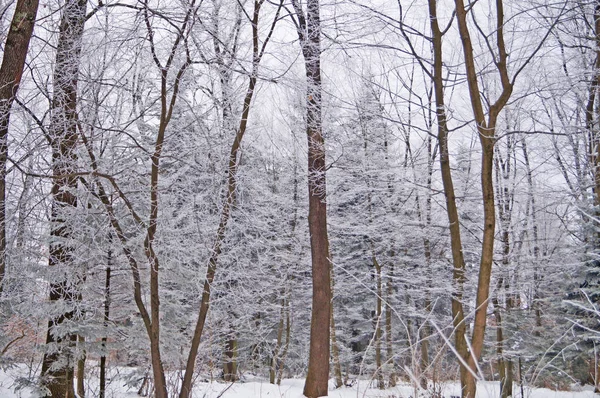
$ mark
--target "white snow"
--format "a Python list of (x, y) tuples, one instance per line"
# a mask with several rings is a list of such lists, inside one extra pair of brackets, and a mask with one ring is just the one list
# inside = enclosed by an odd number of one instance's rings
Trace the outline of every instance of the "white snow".
[[(193, 397), (214, 398), (304, 398), (302, 392), (304, 383), (304, 379), (289, 379), (283, 380), (280, 386), (268, 384), (268, 380), (253, 377), (251, 381), (231, 383), (213, 382), (206, 382), (196, 383)], [(412, 386), (405, 384), (383, 390), (378, 390), (367, 380), (361, 380), (356, 382), (354, 386), (337, 389), (330, 388), (329, 397), (336, 398), (406, 398), (413, 397), (415, 392)], [(35, 398), (35, 394), (28, 387), (15, 392), (16, 385), (15, 380), (22, 375), (27, 374), (23, 367), (15, 367), (9, 370), (0, 370), (0, 398)], [(548, 389), (524, 387), (524, 398), (599, 398), (600, 394), (594, 394), (592, 387), (577, 388), (581, 391), (553, 391)], [(127, 369), (120, 369), (119, 375), (114, 375), (107, 390), (107, 398), (131, 398), (138, 397), (136, 389), (126, 387), (124, 380)], [(479, 382), (476, 398), (494, 398), (499, 397), (499, 382)], [(443, 397), (460, 396), (459, 383), (447, 383), (442, 386)], [(514, 398), (521, 398), (520, 386), (515, 385)], [(92, 385), (91, 391), (86, 395), (88, 398), (98, 396)], [(97, 380), (92, 378), (92, 383), (97, 384)]]

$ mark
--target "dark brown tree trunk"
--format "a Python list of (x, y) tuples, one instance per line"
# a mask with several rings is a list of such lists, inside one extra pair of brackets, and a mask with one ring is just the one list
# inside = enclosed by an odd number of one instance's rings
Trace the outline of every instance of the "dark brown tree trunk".
[[(68, 275), (72, 272), (73, 257), (72, 253), (73, 249), (69, 241), (72, 237), (72, 228), (69, 224), (69, 213), (78, 205), (75, 191), (77, 187), (77, 179), (73, 174), (77, 162), (76, 149), (78, 140), (76, 107), (81, 45), (86, 12), (87, 0), (67, 0), (63, 10), (58, 41), (54, 74), (54, 93), (52, 105), (52, 113), (49, 131), (53, 154), (52, 219), (51, 242), (49, 252), (49, 266), (58, 268), (58, 272)], [(42, 382), (53, 398), (74, 397), (74, 388), (73, 384), (75, 359), (73, 350), (78, 336), (71, 332), (59, 332), (58, 328), (64, 323), (70, 322), (75, 316), (73, 308), (80, 299), (76, 277), (70, 280), (66, 278), (50, 282), (50, 301), (64, 301), (70, 309), (57, 317), (49, 320), (46, 342), (51, 350), (44, 355), (41, 372)]]
[[(110, 314), (110, 298), (111, 278), (112, 256), (112, 249), (109, 249), (107, 255), (107, 264), (105, 277), (104, 300), (104, 306), (103, 325), (105, 330), (105, 334), (102, 338), (102, 350), (100, 359), (99, 392), (99, 398), (105, 398), (106, 394), (106, 361), (108, 352), (107, 351), (107, 329), (109, 324)], [(113, 240), (109, 239), (109, 243)]]
[(484, 111), (469, 29), (467, 25), (467, 11), (463, 0), (455, 0), (456, 8), (456, 18), (461, 39), (470, 98), (474, 120), (477, 126), (482, 153), (481, 162), (481, 183), (484, 214), (483, 236), (475, 306), (475, 316), (471, 344), (471, 351), (468, 355), (467, 362), (471, 372), (465, 373), (466, 379), (461, 381), (463, 398), (475, 398), (476, 392), (476, 380), (473, 374), (477, 371), (477, 364), (482, 352), (487, 319), (487, 312), (493, 259), (495, 226), (496, 222), (493, 179), (493, 168), (494, 146), (496, 139), (495, 132), (498, 115), (506, 104), (512, 93), (513, 85), (508, 75), (507, 62), (508, 57), (504, 41), (504, 13), (502, 0), (496, 0), (495, 4), (496, 18), (496, 41), (498, 56), (495, 64), (499, 75), (502, 89), (496, 101), (490, 105), (486, 115)]
[(21, 79), (30, 41), (32, 35), (39, 2), (38, 0), (18, 0), (15, 9), (4, 48), (2, 63), (0, 67), (0, 295), (2, 294), (6, 268), (6, 206), (5, 202), (6, 196), (6, 165), (8, 153), (8, 136), (9, 122), (11, 110)]
[[(77, 361), (77, 377), (76, 381), (78, 398), (85, 398), (85, 372), (86, 352), (84, 348), (80, 347), (80, 352), (81, 350), (80, 356)], [(85, 342), (84, 336), (78, 335), (78, 343), (82, 346)]]
[[(444, 86), (442, 62), (442, 33), (439, 27), (437, 16), (437, 7), (436, 0), (429, 0), (430, 23), (432, 32), (434, 61), (433, 75), (438, 133), (438, 137), (440, 152), (440, 165), (446, 203), (446, 208), (449, 224), (453, 265), (453, 279), (454, 285), (452, 293), (452, 311), (455, 341), (455, 346), (458, 354), (464, 362), (469, 356), (466, 340), (466, 325), (464, 321), (463, 296), (465, 277), (465, 265), (462, 247), (460, 226), (451, 170), (448, 146), (448, 130), (444, 99)], [(461, 386), (465, 385), (470, 372), (461, 363), (460, 368)]]
[(318, 0), (307, 0), (306, 16), (297, 1), (293, 0), (292, 3), (296, 12), (298, 32), (305, 64), (307, 84), (306, 102), (307, 114), (308, 164), (308, 180), (309, 212), (308, 219), (311, 249), (313, 290), (309, 358), (307, 376), (303, 394), (310, 398), (328, 396), (329, 359), (330, 351), (330, 305), (331, 295), (328, 233), (327, 228), (326, 181), (325, 148), (321, 122), (322, 104), (321, 71), (320, 60), (321, 49), (320, 44), (320, 9)]

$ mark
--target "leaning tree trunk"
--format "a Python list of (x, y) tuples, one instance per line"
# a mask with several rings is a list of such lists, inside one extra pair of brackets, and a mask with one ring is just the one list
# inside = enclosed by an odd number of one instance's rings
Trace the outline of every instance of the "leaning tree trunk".
[(8, 154), (8, 136), (9, 122), (11, 110), (22, 76), (29, 45), (32, 35), (39, 2), (38, 0), (18, 0), (16, 6), (4, 48), (2, 63), (0, 67), (0, 295), (2, 294), (6, 268), (6, 228), (5, 224), (6, 214), (6, 165)]
[(502, 0), (496, 0), (496, 42), (498, 54), (498, 58), (495, 64), (501, 83), (501, 92), (495, 102), (490, 105), (486, 115), (484, 110), (482, 96), (479, 88), (478, 75), (475, 64), (474, 54), (467, 22), (467, 12), (463, 0), (455, 0), (456, 8), (456, 17), (462, 44), (468, 88), (474, 120), (477, 126), (482, 153), (481, 160), (481, 184), (484, 215), (483, 235), (476, 296), (474, 324), (471, 342), (471, 351), (468, 355), (467, 362), (470, 370), (466, 375), (466, 380), (461, 380), (462, 394), (463, 398), (475, 398), (476, 392), (476, 380), (474, 375), (477, 370), (477, 364), (482, 352), (487, 320), (487, 312), (493, 259), (495, 226), (496, 221), (493, 179), (493, 167), (494, 147), (496, 139), (495, 133), (498, 116), (512, 94), (513, 84), (508, 74), (507, 65), (508, 57), (504, 40), (504, 13)]
[[(51, 240), (49, 252), (49, 266), (54, 268), (59, 274), (68, 275), (72, 272), (73, 259), (73, 247), (69, 242), (73, 237), (72, 227), (69, 223), (70, 214), (78, 204), (75, 192), (77, 185), (77, 179), (74, 175), (77, 160), (76, 147), (78, 142), (76, 109), (77, 105), (77, 90), (81, 47), (86, 11), (87, 0), (67, 0), (63, 10), (58, 41), (54, 74), (54, 92), (49, 133), (52, 146), (53, 175), (52, 198), (52, 221)], [(77, 282), (62, 276), (50, 283), (50, 302), (65, 302), (67, 309), (61, 314), (49, 320), (46, 342), (50, 350), (44, 355), (41, 372), (42, 382), (49, 392), (48, 397), (73, 397), (74, 359), (73, 351), (77, 338), (75, 333), (68, 331), (59, 331), (62, 325), (71, 321), (75, 317), (74, 305), (80, 298)]]

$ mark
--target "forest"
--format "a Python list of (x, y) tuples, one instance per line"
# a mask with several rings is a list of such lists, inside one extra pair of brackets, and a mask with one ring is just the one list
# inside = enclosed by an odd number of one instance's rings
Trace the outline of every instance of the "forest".
[[(209, 396), (198, 386), (213, 382), (224, 390), (256, 379), (277, 387), (299, 380), (305, 398), (325, 397), (363, 383), (378, 397), (419, 397), (525, 397), (532, 388), (600, 393), (600, 0), (42, 0), (0, 0), (0, 388), (11, 373), (10, 394), (44, 398), (125, 397), (112, 388), (127, 388), (127, 397), (186, 398)], [(496, 393), (482, 396), (484, 383), (493, 383)], [(456, 383), (455, 394), (445, 392), (447, 383)]]

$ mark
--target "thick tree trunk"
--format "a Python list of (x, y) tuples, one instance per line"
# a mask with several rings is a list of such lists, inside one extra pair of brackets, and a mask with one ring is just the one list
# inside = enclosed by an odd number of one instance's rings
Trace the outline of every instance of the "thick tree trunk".
[(16, 6), (4, 48), (2, 63), (0, 67), (0, 297), (2, 293), (6, 269), (6, 227), (5, 223), (6, 217), (6, 165), (8, 153), (8, 132), (11, 109), (20, 83), (37, 13), (39, 0), (18, 0)]
[(310, 398), (328, 396), (329, 359), (330, 351), (330, 305), (331, 297), (329, 247), (327, 223), (325, 149), (321, 119), (322, 99), (320, 53), (320, 9), (318, 0), (308, 0), (306, 16), (297, 1), (292, 1), (298, 20), (298, 33), (305, 62), (307, 85), (307, 96), (306, 100), (307, 116), (308, 162), (309, 228), (311, 249), (313, 290), (310, 341), (308, 369), (304, 391), (304, 395)]
[[(51, 242), (49, 253), (49, 266), (59, 268), (66, 274), (71, 274), (73, 261), (72, 253), (73, 249), (69, 241), (72, 237), (72, 228), (69, 224), (69, 213), (78, 205), (75, 191), (77, 187), (77, 178), (72, 174), (75, 170), (77, 158), (75, 153), (78, 140), (76, 107), (78, 102), (77, 91), (81, 46), (87, 4), (87, 0), (66, 0), (61, 20), (54, 75), (54, 95), (52, 105), (52, 115), (49, 130), (53, 153), (52, 220)], [(75, 360), (73, 351), (78, 335), (68, 331), (59, 332), (60, 326), (71, 321), (75, 315), (73, 307), (80, 298), (77, 281), (63, 279), (50, 282), (50, 302), (64, 301), (69, 309), (57, 317), (49, 320), (46, 343), (52, 349), (44, 355), (41, 372), (42, 382), (53, 398), (74, 397), (73, 381)]]

